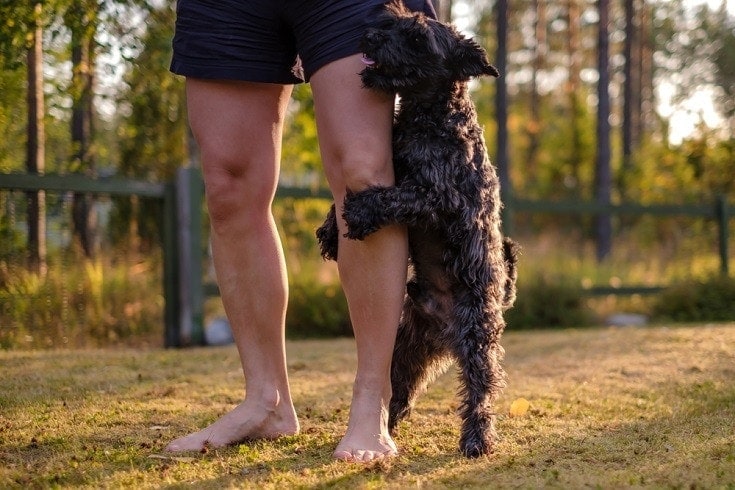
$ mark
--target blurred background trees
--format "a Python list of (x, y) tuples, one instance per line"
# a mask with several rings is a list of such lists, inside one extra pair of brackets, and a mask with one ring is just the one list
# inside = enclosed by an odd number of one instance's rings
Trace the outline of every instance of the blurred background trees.
[[(454, 21), (466, 34), (478, 38), (503, 72), (501, 80), (477, 80), (472, 87), (489, 148), (505, 182), (505, 192), (529, 199), (573, 199), (604, 202), (677, 203), (711, 202), (718, 194), (735, 197), (735, 13), (725, 0), (434, 0), (441, 18)], [(159, 181), (170, 180), (180, 165), (196, 165), (196, 147), (187, 128), (183, 79), (168, 73), (176, 3), (157, 0), (3, 0), (0, 9), (0, 172), (75, 173), (101, 177), (116, 176)], [(525, 244), (526, 256), (549, 257), (552, 252), (594, 256), (599, 264), (690, 255), (710, 242), (708, 225), (675, 219), (566, 217), (518, 214), (513, 231)], [(99, 252), (98, 207), (92, 197), (83, 194), (50, 198), (41, 193), (29, 193), (19, 205), (9, 193), (0, 191), (0, 262), (22, 254), (30, 271), (44, 271), (48, 246), (44, 243), (45, 211), (68, 205), (72, 216), (72, 245), (82, 257), (93, 258)], [(285, 135), (282, 167), (282, 183), (313, 188), (326, 186), (320, 164), (309, 86), (295, 87)], [(159, 239), (156, 204), (122, 197), (115, 202), (109, 221), (108, 240), (145, 253)], [(311, 235), (323, 204), (278, 211), (292, 237)], [(305, 239), (291, 245), (314, 255), (312, 242)], [(614, 236), (622, 236), (626, 247), (613, 247)], [(17, 214), (24, 214), (26, 229), (17, 227)], [(680, 270), (697, 270), (689, 263)]]
[[(650, 202), (665, 196), (694, 200), (733, 190), (727, 170), (731, 170), (735, 129), (735, 13), (728, 11), (724, 0), (720, 5), (682, 0), (659, 1), (515, 0), (504, 5), (488, 0), (443, 0), (435, 2), (442, 18), (453, 18), (469, 35), (478, 36), (492, 56), (507, 60), (503, 81), (508, 93), (508, 169), (514, 190), (525, 197), (590, 199), (608, 193), (613, 201), (625, 198)], [(78, 172), (91, 175), (117, 175), (158, 180), (170, 178), (174, 169), (190, 159), (192, 145), (187, 131), (182, 80), (168, 73), (175, 5), (153, 0), (48, 0), (42, 3), (8, 0), (0, 8), (1, 30), (0, 123), (5, 137), (0, 143), (0, 169), (37, 171)], [(296, 90), (284, 155), (284, 177), (294, 182), (313, 181), (319, 167), (309, 90), (303, 87)], [(476, 97), (491, 149), (496, 150), (495, 82), (483, 81), (476, 84)], [(88, 202), (75, 195), (75, 233), (86, 254), (91, 255)], [(509, 27), (503, 53), (498, 53), (497, 6), (506, 7)], [(609, 160), (610, 176), (595, 184), (604, 169), (600, 159)], [(609, 157), (604, 140), (610, 134)]]

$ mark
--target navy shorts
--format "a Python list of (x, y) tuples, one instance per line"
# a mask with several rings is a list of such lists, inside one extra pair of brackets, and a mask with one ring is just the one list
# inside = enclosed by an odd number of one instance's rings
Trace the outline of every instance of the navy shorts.
[[(370, 27), (387, 0), (178, 0), (176, 28), (173, 44), (172, 72), (189, 77), (289, 84), (303, 82), (295, 67), (297, 54), (301, 61), (304, 79), (308, 81), (311, 75), (330, 62), (358, 53), (360, 40), (366, 28)], [(408, 7), (435, 17), (435, 12), (430, 0), (403, 0)]]

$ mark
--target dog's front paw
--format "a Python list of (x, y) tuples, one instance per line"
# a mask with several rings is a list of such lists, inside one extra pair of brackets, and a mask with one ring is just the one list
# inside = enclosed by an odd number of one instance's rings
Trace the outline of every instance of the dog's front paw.
[(343, 235), (346, 237), (353, 240), (364, 240), (369, 235), (377, 231), (379, 227), (370, 225), (368, 221), (363, 220), (359, 218), (353, 219), (344, 218), (347, 224), (347, 232)]
[(377, 194), (374, 189), (370, 189), (357, 193), (348, 192), (344, 202), (343, 217), (347, 226), (347, 231), (344, 236), (351, 239), (362, 240), (369, 235), (377, 231), (381, 225), (381, 217), (380, 219), (381, 208), (377, 198)]

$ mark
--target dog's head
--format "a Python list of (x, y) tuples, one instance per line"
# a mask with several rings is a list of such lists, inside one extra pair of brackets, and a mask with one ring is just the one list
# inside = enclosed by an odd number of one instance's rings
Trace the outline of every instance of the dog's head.
[(466, 81), (473, 77), (484, 75), (499, 76), (497, 69), (488, 62), (485, 51), (478, 43), (463, 36), (453, 27), (430, 18), (422, 13), (411, 12), (398, 0), (389, 3), (375, 27), (369, 29), (363, 37), (361, 47), (366, 68), (361, 72), (362, 81), (366, 87), (384, 91), (400, 93), (458, 81)]

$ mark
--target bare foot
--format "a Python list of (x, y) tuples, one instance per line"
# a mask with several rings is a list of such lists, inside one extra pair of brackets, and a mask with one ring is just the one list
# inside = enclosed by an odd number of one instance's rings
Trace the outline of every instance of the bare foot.
[(348, 427), (345, 435), (338, 445), (333, 455), (335, 459), (354, 462), (370, 462), (382, 458), (398, 455), (397, 447), (387, 430), (389, 397), (381, 396), (379, 393), (355, 389), (352, 402)]
[(294, 407), (278, 399), (275, 404), (265, 404), (260, 401), (250, 402), (246, 397), (245, 401), (207, 427), (202, 430), (177, 439), (168, 444), (166, 451), (178, 452), (183, 451), (200, 451), (206, 447), (220, 447), (236, 444), (246, 440), (261, 439), (272, 439), (285, 435), (293, 435), (299, 433), (299, 426)]

